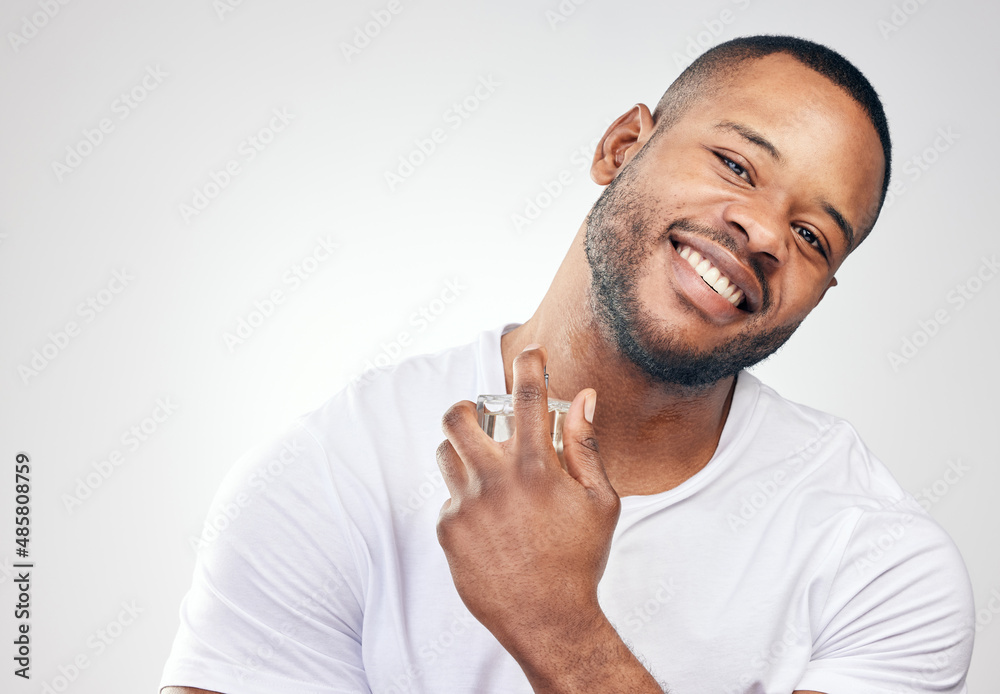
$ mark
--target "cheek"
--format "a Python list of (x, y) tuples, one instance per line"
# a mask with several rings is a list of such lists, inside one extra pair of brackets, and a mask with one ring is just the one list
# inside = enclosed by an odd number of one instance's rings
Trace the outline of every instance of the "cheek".
[(784, 277), (780, 288), (772, 288), (773, 299), (775, 312), (782, 314), (781, 322), (801, 321), (818, 303), (827, 284), (818, 279), (815, 272), (793, 272)]
[(660, 216), (673, 217), (709, 218), (724, 205), (732, 200), (732, 192), (703, 176), (677, 174), (662, 185), (648, 190), (644, 197), (653, 201), (649, 208)]

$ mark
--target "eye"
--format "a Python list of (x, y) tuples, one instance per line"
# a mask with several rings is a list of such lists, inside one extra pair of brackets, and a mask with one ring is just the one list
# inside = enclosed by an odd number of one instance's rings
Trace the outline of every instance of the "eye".
[(731, 159), (717, 152), (716, 155), (720, 160), (723, 163), (737, 176), (743, 179), (749, 183), (752, 183), (749, 173), (745, 168)]
[(815, 248), (826, 258), (826, 253), (817, 235), (809, 229), (801, 226), (793, 227), (799, 235), (808, 243)]

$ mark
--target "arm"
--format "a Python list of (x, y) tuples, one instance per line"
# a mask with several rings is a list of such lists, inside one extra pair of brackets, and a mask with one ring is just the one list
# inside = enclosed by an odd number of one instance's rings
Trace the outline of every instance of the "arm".
[(534, 632), (522, 643), (504, 644), (521, 666), (535, 693), (590, 692), (594, 691), (645, 694), (663, 694), (666, 690), (657, 682), (625, 644), (603, 613), (598, 613), (590, 624), (569, 632)]
[(437, 531), (459, 593), (470, 611), (516, 659), (536, 692), (576, 692), (583, 691), (661, 693), (663, 689), (630, 651), (600, 609), (596, 588), (605, 568), (621, 504), (605, 473), (591, 423), (597, 394), (589, 388), (576, 395), (564, 426), (564, 454), (568, 468), (564, 471), (553, 449), (547, 425), (547, 397), (543, 378), (544, 350), (530, 349), (518, 356), (514, 363), (515, 437), (502, 443), (494, 442), (478, 428), (473, 403), (465, 401), (450, 408), (442, 423), (448, 440), (438, 448), (438, 462), (451, 495), (441, 512)]

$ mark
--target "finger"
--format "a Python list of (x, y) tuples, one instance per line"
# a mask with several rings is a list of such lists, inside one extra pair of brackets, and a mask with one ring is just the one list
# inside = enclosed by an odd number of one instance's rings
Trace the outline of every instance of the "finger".
[(479, 426), (475, 403), (465, 400), (457, 403), (448, 409), (442, 417), (442, 430), (460, 459), (467, 480), (473, 479), (492, 470), (498, 457), (496, 449), (497, 444)]
[(544, 369), (547, 357), (546, 350), (538, 344), (532, 344), (527, 346), (513, 361), (513, 383), (515, 436), (518, 442), (518, 447), (527, 452), (530, 456), (527, 460), (550, 456), (554, 452), (549, 421), (548, 397), (544, 376)]
[(592, 422), (595, 410), (597, 394), (593, 389), (587, 388), (579, 392), (572, 402), (563, 427), (563, 451), (568, 473), (583, 486), (589, 489), (605, 491), (612, 490), (600, 455), (597, 437)]
[(457, 497), (466, 489), (468, 481), (468, 475), (464, 464), (461, 458), (455, 450), (450, 441), (445, 440), (436, 448), (436, 460), (447, 488), (452, 497)]

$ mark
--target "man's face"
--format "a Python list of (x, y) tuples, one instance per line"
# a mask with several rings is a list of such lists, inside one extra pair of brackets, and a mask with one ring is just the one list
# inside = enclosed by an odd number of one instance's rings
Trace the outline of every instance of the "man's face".
[(655, 380), (691, 387), (707, 386), (761, 360), (783, 344), (833, 283), (835, 272), (870, 224), (881, 190), (883, 159), (879, 139), (863, 110), (844, 91), (789, 56), (778, 54), (752, 62), (736, 77), (693, 106), (670, 129), (658, 131), (621, 170), (596, 203), (587, 221), (586, 250), (592, 273), (593, 308), (625, 354)]

